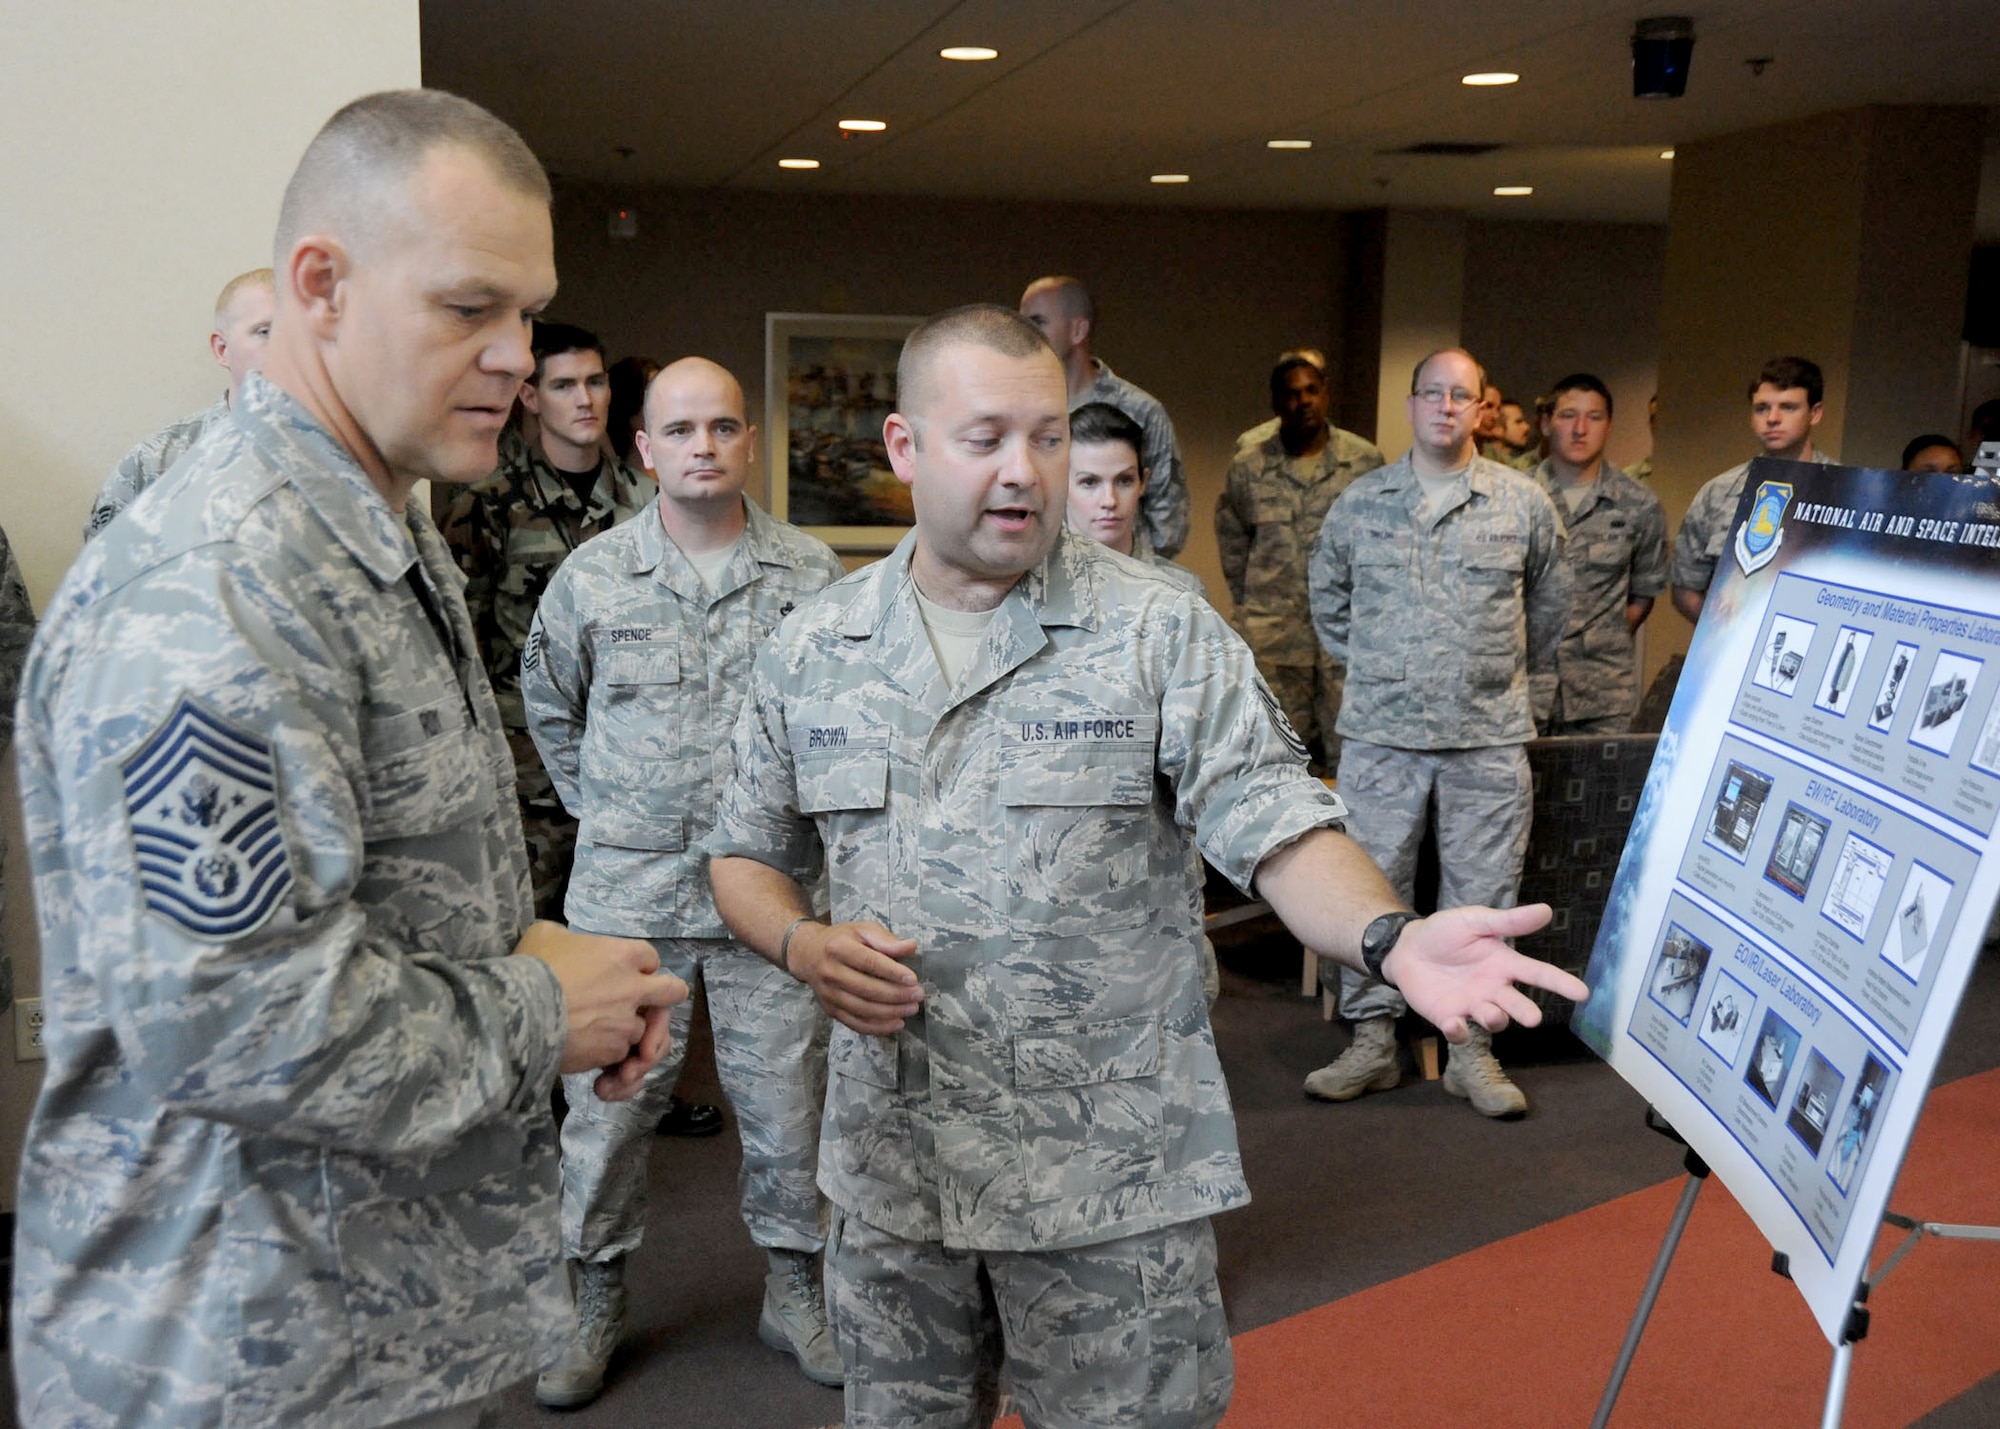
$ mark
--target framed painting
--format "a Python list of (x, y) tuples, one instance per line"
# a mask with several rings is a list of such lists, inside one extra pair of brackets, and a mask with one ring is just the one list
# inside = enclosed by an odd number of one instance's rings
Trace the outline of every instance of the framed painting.
[(768, 443), (771, 514), (811, 532), (839, 551), (882, 553), (894, 547), (914, 523), (909, 491), (891, 472), (883, 440), (883, 420), (896, 407), (896, 364), (904, 340), (922, 319), (916, 317), (772, 313), (766, 314), (766, 438)]

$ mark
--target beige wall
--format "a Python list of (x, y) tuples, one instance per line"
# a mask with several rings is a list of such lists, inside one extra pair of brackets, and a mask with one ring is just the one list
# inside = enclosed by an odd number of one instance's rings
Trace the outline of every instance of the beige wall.
[(1667, 231), (1658, 225), (1472, 220), (1466, 230), (1462, 341), (1484, 364), (1505, 395), (1528, 406), (1556, 380), (1574, 371), (1589, 371), (1604, 380), (1614, 395), (1614, 424), (1607, 456), (1616, 465), (1628, 465), (1650, 453), (1652, 442), (1646, 422), (1647, 402), (1656, 388), (1659, 362), (1659, 322)]
[(1338, 348), (1333, 327), (1341, 251), (1338, 215), (1234, 212), (666, 191), (618, 195), (639, 211), (639, 238), (617, 242), (606, 235), (607, 193), (563, 188), (556, 207), (560, 293), (551, 314), (598, 330), (615, 357), (637, 352), (665, 361), (691, 352), (709, 356), (736, 371), (749, 394), (753, 419), (761, 421), (766, 311), (921, 314), (973, 300), (1014, 304), (1026, 283), (1045, 272), (1070, 272), (1089, 283), (1099, 307), (1098, 356), (1164, 402), (1175, 424), (1192, 491), (1192, 535), (1182, 560), (1204, 577), (1213, 598), (1225, 600), (1213, 536), (1213, 507), (1237, 433), (1269, 416), (1266, 376), (1279, 351), (1300, 344)]
[[(41, 610), (76, 552), (81, 524), (103, 477), (131, 443), (173, 418), (213, 401), (225, 382), (204, 346), (215, 293), (235, 273), (267, 263), (282, 185), (311, 134), (339, 104), (364, 92), (419, 83), (418, 0), (208, 0), (188, 5), (67, 0), (50, 6), (9, 6), (0, 62), (0, 239), (10, 340), (0, 346), (0, 450), (7, 452), (0, 516)], [(17, 992), (33, 996), (40, 988), (10, 759), (0, 795), (10, 834), (5, 946), (14, 955)], [(18, 1143), (40, 1064), (14, 1064), (10, 1029), (0, 1029), (0, 1194), (11, 1209)]]
[[(1747, 381), (1773, 355), (1800, 354), (1819, 362), (1827, 379), (1819, 445), (1856, 464), (1895, 464), (1906, 438), (1930, 426), (1950, 430), (1985, 117), (1979, 110), (1912, 107), (1851, 109), (1796, 123), (1677, 145), (1661, 313), (1660, 415), (1654, 483), (1674, 527), (1706, 479), (1754, 454), (1745, 399)], [(1651, 667), (1685, 647), (1692, 628), (1669, 612), (1652, 622)]]
[(1374, 441), (1392, 459), (1409, 449), (1413, 437), (1407, 404), (1415, 365), (1433, 351), (1462, 343), (1463, 300), (1468, 278), (1466, 260), (1467, 222), (1463, 214), (1391, 211), (1386, 216), (1380, 283), (1380, 320), (1378, 380)]

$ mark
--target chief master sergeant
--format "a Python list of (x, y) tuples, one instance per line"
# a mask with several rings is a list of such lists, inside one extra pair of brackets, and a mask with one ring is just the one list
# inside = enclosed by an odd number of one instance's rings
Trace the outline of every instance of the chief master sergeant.
[[(1243, 642), (1199, 597), (1063, 529), (1068, 463), (1064, 373), (1035, 330), (1004, 309), (975, 306), (929, 319), (906, 342), (885, 443), (897, 476), (911, 485), (917, 526), (889, 558), (841, 581), (788, 619), (758, 658), (735, 739), (737, 771), (709, 845), (718, 906), (738, 937), (811, 985), (835, 1019), (819, 1181), (836, 1208), (827, 1251), (828, 1304), (845, 1366), (849, 1428), (989, 1425), (1002, 1358), (1027, 1425), (1213, 1426), (1223, 1415), (1233, 1376), (1208, 1216), (1248, 1199), (1199, 978), (1200, 892), (1190, 860), (1194, 845), (1244, 889), (1254, 884), (1306, 944), (1360, 965), (1365, 952), (1456, 1040), (1471, 1016), (1493, 1027), (1537, 1014), (1510, 979), (1583, 992), (1576, 980), (1515, 953), (1499, 939), (1540, 925), (1548, 910), (1460, 909), (1412, 923), (1367, 857), (1337, 829), (1344, 806), (1310, 775)], [(835, 923), (819, 923), (791, 875), (816, 835), (823, 841)]]
[[(1474, 423), (1485, 374), (1465, 351), (1445, 348), (1417, 365), (1407, 403), (1414, 444), (1401, 460), (1361, 477), (1335, 501), (1320, 532), (1309, 570), (1312, 618), (1321, 643), (1347, 670), (1337, 783), (1354, 805), (1351, 833), (1384, 869), (1400, 897), (1412, 898), (1417, 852), (1427, 827), (1434, 827), (1440, 859), (1440, 903), (1511, 904), (1516, 899), (1532, 814), (1532, 787), (1524, 745), (1535, 734), (1536, 696), (1552, 692), (1571, 588), (1562, 521), (1549, 498), (1534, 481), (1474, 453)], [(1401, 1080), (1393, 1025), (1406, 1004), (1397, 990), (1351, 967), (1340, 969), (1340, 1008), (1355, 1032), (1350, 1049), (1305, 1080), (1307, 1094), (1334, 1102), (1393, 1087)], [(1463, 1046), (1452, 1048), (1442, 1086), (1490, 1117), (1525, 1113), (1527, 1100), (1494, 1060), (1487, 1031), (1475, 1025)]]
[(275, 245), (280, 317), (264, 371), (157, 488), (87, 547), (54, 600), (25, 677), (18, 742), (44, 953), (47, 1068), (23, 1152), (14, 1278), (12, 1362), (23, 1422), (39, 1425), (472, 1425), (497, 1390), (534, 1372), (557, 1347), (569, 1310), (557, 1239), (557, 1145), (547, 1100), (554, 1076), (604, 1066), (599, 1095), (629, 1096), (665, 1045), (667, 1005), (686, 995), (644, 942), (586, 937), (531, 920), (508, 753), (448, 553), (409, 493), (418, 480), (467, 483), (492, 469), (496, 434), (529, 363), (525, 321), (555, 290), (547, 177), (516, 133), (481, 109), (446, 94), (411, 90), (355, 100), (309, 144), (283, 198)]
[[(738, 381), (716, 363), (690, 357), (663, 369), (648, 386), (638, 447), (659, 480), (660, 497), (634, 520), (587, 542), (554, 574), (529, 634), (519, 679), (530, 731), (566, 808), (581, 820), (581, 837), (564, 910), (572, 928), (651, 940), (668, 972), (706, 981), (718, 1072), (737, 1115), (742, 1138), (741, 1213), (770, 1262), (759, 1332), (819, 1383), (839, 1384), (841, 1366), (826, 1326), (815, 1262), (823, 1244), (823, 1206), (814, 1183), (828, 1022), (808, 990), (729, 938), (708, 889), (703, 844), (730, 773), (729, 742), (755, 655), (783, 616), (844, 573), (838, 557), (822, 542), (765, 514), (742, 496), (757, 450)], [(570, 1408), (595, 1399), (625, 1322), (624, 1265), (644, 1234), (648, 1144), (681, 1069), (689, 1005), (675, 1011), (672, 1047), (632, 1101), (599, 1103), (579, 1078), (566, 1088), (572, 1110), (563, 1123), (563, 1252), (576, 1266), (581, 1314), (571, 1346), (537, 1381), (540, 1402)]]

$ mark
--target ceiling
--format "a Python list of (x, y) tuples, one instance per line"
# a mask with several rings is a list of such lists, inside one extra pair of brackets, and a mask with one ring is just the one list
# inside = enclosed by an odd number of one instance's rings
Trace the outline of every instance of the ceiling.
[[(1273, 208), (1444, 207), (1505, 216), (1664, 222), (1672, 168), (1659, 152), (1678, 143), (1866, 103), (1994, 104), (2000, 100), (2000, 5), (1993, 0), (1718, 0), (1693, 6), (1697, 37), (1686, 98), (1671, 102), (1631, 98), (1629, 38), (1635, 21), (1672, 4), (1593, 4), (1578, 0), (1406, 0), (1399, 4), (1312, 0), (562, 0), (421, 0), (424, 81), (477, 99), (515, 124), (559, 177), (602, 184)], [(2000, 123), (1991, 130), (1981, 206), (1981, 235), (2000, 238)], [(1503, 145), (1481, 157), (1421, 157), (1388, 152), (1431, 140)], [(985, 44), (1001, 51), (990, 63), (949, 63), (936, 53), (949, 44)], [(1519, 72), (1520, 83), (1502, 88), (1469, 89), (1459, 76), (1492, 68)], [(886, 120), (887, 132), (841, 139), (835, 125), (844, 116)], [(1266, 139), (1310, 138), (1310, 152), (1271, 152)], [(819, 158), (819, 171), (781, 171), (779, 157)], [(1499, 184), (1532, 184), (1528, 198), (1493, 197)], [(1187, 185), (1152, 185), (1154, 172), (1188, 173)]]

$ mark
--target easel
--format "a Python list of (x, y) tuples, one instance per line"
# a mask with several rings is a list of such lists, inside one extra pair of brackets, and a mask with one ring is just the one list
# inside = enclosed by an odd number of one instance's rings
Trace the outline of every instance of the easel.
[[(1877, 1270), (1859, 1283), (1833, 1359), (1820, 1429), (1838, 1429), (1842, 1418), (1854, 1344), (1866, 1336), (1871, 1319), (1867, 1303), (1872, 1291), (1923, 1238), (1979, 1240), (2000, 1243), (2000, 1227), (1921, 1222), (1894, 1212), (1884, 1213), (1883, 1222), (1909, 1233)], [(1688, 1177), (1590, 1427), (1605, 1429), (1703, 1182), (1711, 1175), (1710, 1168), (1690, 1146), (1684, 1162)], [(1685, 1147), (1688, 1143), (1650, 1105), (1646, 1112), (1647, 1127)], [(1789, 1278), (1788, 1258), (1781, 1251), (1773, 1255), (1773, 1271)]]

